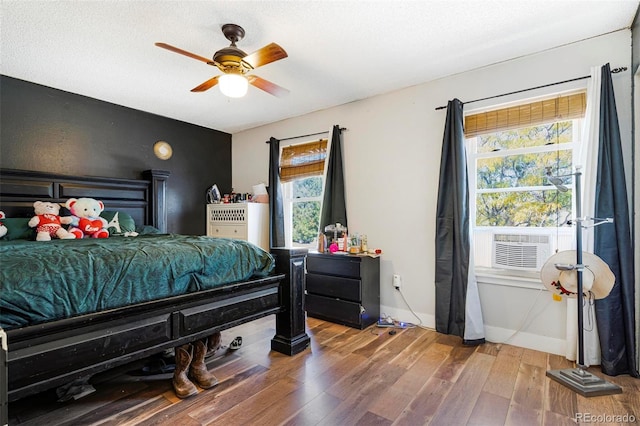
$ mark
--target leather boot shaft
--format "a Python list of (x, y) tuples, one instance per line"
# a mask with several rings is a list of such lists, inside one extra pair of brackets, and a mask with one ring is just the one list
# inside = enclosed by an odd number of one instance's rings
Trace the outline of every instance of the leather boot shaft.
[(190, 381), (187, 375), (192, 361), (192, 355), (193, 345), (188, 344), (175, 348), (175, 367), (173, 379), (173, 385), (176, 395), (180, 398), (186, 398), (199, 393), (193, 382)]
[(207, 352), (207, 338), (193, 342), (193, 357), (190, 368), (190, 376), (202, 389), (208, 389), (216, 385), (218, 381), (214, 375), (208, 371), (205, 361), (205, 357)]
[(221, 332), (217, 332), (208, 337), (207, 342), (207, 352), (206, 356), (207, 358), (213, 356), (220, 347), (221, 345)]

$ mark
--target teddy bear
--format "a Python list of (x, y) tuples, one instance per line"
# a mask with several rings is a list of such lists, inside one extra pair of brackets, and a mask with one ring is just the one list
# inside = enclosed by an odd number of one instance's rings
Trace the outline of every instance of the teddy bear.
[[(3, 222), (0, 222), (0, 238), (4, 237), (7, 234), (8, 230), (6, 226), (5, 226)], [(2, 219), (6, 218), (5, 213), (2, 211), (0, 211), (0, 219)]]
[(100, 217), (100, 213), (104, 210), (104, 206), (103, 202), (92, 198), (71, 198), (65, 203), (65, 207), (72, 213), (72, 228), (69, 230), (78, 238), (88, 237), (99, 238), (109, 238), (109, 233), (107, 229), (108, 223), (104, 218)]
[(62, 239), (73, 239), (77, 237), (62, 227), (63, 224), (71, 224), (72, 217), (63, 217), (59, 216), (60, 207), (57, 203), (37, 201), (33, 204), (35, 215), (28, 221), (28, 226), (36, 229), (36, 241), (50, 241), (54, 237)]

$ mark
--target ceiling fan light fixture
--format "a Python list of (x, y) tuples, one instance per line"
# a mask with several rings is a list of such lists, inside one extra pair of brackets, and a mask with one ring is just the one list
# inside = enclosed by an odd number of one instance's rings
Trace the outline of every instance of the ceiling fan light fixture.
[(243, 97), (247, 93), (248, 87), (248, 81), (243, 75), (234, 73), (227, 73), (229, 74), (224, 74), (219, 77), (219, 83), (220, 91), (225, 95), (232, 98), (238, 98)]
[(155, 43), (156, 46), (205, 63), (210, 66), (215, 66), (223, 73), (214, 77), (193, 88), (190, 92), (203, 92), (215, 86), (219, 86), (222, 93), (228, 97), (239, 98), (245, 96), (249, 84), (274, 96), (280, 97), (289, 94), (288, 90), (253, 74), (248, 77), (244, 74), (257, 68), (288, 57), (286, 51), (280, 46), (273, 42), (247, 55), (246, 53), (237, 47), (236, 43), (244, 37), (245, 33), (243, 28), (235, 24), (225, 24), (222, 28), (223, 35), (231, 42), (230, 46), (217, 50), (212, 57), (207, 58), (165, 43), (159, 42)]

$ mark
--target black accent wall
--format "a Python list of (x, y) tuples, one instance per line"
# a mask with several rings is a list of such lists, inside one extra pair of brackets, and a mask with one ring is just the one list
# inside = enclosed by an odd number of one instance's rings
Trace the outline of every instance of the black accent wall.
[[(148, 169), (169, 170), (167, 199), (169, 232), (198, 235), (205, 233), (205, 192), (215, 182), (222, 193), (231, 192), (231, 135), (226, 133), (24, 81), (0, 75), (0, 167), (75, 175), (116, 177), (135, 179), (141, 178), (141, 171)], [(163, 140), (172, 144), (173, 154), (171, 159), (164, 161), (155, 157), (152, 147), (157, 140)]]

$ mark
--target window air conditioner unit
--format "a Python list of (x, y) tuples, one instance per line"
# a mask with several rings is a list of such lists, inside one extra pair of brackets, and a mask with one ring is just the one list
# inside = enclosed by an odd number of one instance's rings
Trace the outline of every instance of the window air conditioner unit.
[(524, 234), (494, 233), (492, 241), (492, 268), (531, 271), (539, 271), (542, 267), (547, 259), (551, 256), (551, 243), (552, 239), (550, 234)]

